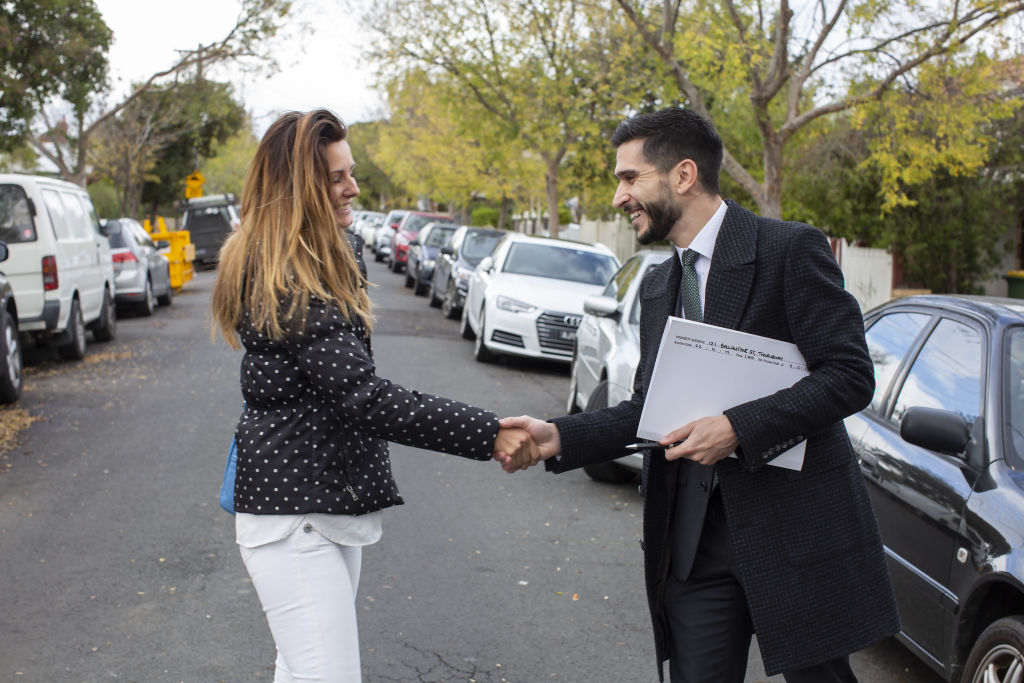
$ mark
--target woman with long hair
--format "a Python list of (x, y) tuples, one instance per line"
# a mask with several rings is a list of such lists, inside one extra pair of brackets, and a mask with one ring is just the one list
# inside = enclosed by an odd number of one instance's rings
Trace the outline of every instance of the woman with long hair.
[(483, 460), (497, 458), (508, 471), (535, 463), (540, 456), (524, 431), (500, 429), (495, 414), (457, 401), (409, 390), (377, 375), (370, 344), (371, 304), (360, 268), (362, 253), (351, 245), (346, 229), (353, 221), (352, 202), (359, 193), (344, 124), (328, 110), (284, 113), (266, 132), (249, 167), (242, 197), (241, 225), (222, 246), (212, 306), (214, 323), (232, 347), (246, 349), (241, 365), (241, 388), (246, 405), (235, 432), (238, 454), (235, 488), (236, 540), (264, 610), (277, 647), (275, 682), (299, 680), (353, 683), (361, 680), (355, 604), (363, 548), (381, 537), (381, 510), (403, 502), (392, 476), (387, 441)]

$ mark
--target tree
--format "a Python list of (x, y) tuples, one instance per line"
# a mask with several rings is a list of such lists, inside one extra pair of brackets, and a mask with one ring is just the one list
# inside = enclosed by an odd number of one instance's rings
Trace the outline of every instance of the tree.
[[(794, 11), (788, 0), (779, 0), (772, 9), (759, 0), (699, 0), (683, 7), (682, 0), (616, 0), (632, 25), (663, 62), (689, 107), (715, 121), (727, 142), (723, 168), (753, 199), (763, 215), (780, 217), (783, 192), (784, 151), (797, 133), (823, 118), (887, 99), (898, 86), (916, 81), (922, 68), (940, 57), (988, 51), (1001, 53), (1015, 48), (1010, 36), (1002, 35), (1008, 19), (1024, 10), (1024, 0), (970, 0), (966, 2), (921, 3), (912, 0), (879, 3), (844, 0), (821, 0)], [(760, 137), (760, 171), (740, 160), (720, 119), (732, 116), (752, 120)], [(934, 149), (919, 148), (920, 155), (934, 155)], [(972, 136), (975, 130), (963, 129), (963, 135)]]
[(134, 88), (126, 98), (112, 107), (101, 110), (100, 103), (102, 92), (83, 82), (70, 91), (76, 100), (69, 99), (48, 108), (42, 107), (36, 110), (36, 122), (27, 136), (30, 141), (41, 155), (56, 166), (61, 178), (84, 185), (88, 163), (88, 153), (92, 138), (100, 126), (154, 88), (173, 88), (179, 75), (194, 69), (201, 71), (220, 64), (249, 64), (253, 69), (272, 68), (274, 41), (291, 6), (290, 0), (241, 0), (242, 7), (235, 24), (220, 40), (183, 52), (183, 56), (169, 67), (152, 75)]
[(393, 202), (408, 194), (386, 164), (381, 161), (380, 144), (381, 130), (388, 124), (382, 121), (356, 122), (348, 126), (347, 140), (351, 148), (354, 159), (357, 165), (355, 173), (360, 189), (359, 204), (369, 210), (381, 211), (391, 207)]
[(199, 160), (213, 154), (213, 145), (224, 141), (247, 121), (243, 107), (233, 99), (230, 85), (207, 80), (191, 80), (177, 84), (173, 89), (152, 89), (142, 94), (115, 116), (107, 119), (97, 129), (91, 155), (93, 174), (110, 178), (117, 189), (122, 215), (140, 216), (143, 201), (151, 214), (157, 214), (158, 207), (183, 198), (184, 178), (198, 168)]
[(0, 15), (0, 110), (0, 151), (11, 151), (26, 140), (30, 121), (46, 102), (56, 97), (66, 100), (75, 112), (87, 106), (89, 93), (101, 91), (106, 86), (108, 63), (106, 55), (111, 43), (112, 35), (92, 0), (7, 0)]
[(212, 148), (212, 153), (201, 160), (200, 171), (205, 178), (204, 191), (209, 194), (230, 194), (241, 195), (247, 170), (257, 148), (259, 140), (247, 121), (232, 135), (222, 142), (215, 143)]
[(374, 55), (390, 79), (413, 68), (426, 70), (431, 76), (445, 72), (461, 89), (465, 103), (474, 103), (509, 131), (509, 138), (517, 141), (543, 163), (548, 224), (551, 234), (558, 233), (559, 169), (576, 142), (613, 116), (619, 116), (636, 91), (642, 89), (643, 79), (609, 82), (608, 75), (617, 72), (607, 65), (618, 58), (630, 38), (603, 8), (588, 8), (578, 0), (444, 0), (389, 0), (377, 4), (364, 18), (365, 27), (383, 34)]

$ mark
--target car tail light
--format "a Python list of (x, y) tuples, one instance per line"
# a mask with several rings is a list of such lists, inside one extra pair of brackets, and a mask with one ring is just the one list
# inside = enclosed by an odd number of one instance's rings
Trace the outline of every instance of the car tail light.
[(134, 253), (129, 251), (125, 251), (112, 254), (112, 259), (114, 263), (136, 262), (138, 260)]
[(42, 257), (42, 271), (44, 291), (49, 291), (58, 289), (59, 285), (56, 257), (52, 255)]

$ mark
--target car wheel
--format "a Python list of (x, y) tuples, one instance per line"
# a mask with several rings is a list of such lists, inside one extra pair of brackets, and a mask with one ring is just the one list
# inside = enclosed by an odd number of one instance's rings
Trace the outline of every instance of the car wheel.
[(475, 338), (475, 334), (472, 329), (469, 323), (467, 309), (464, 307), (462, 312), (460, 326), (460, 332), (463, 339), (472, 340)]
[(381, 253), (375, 251), (374, 254), (374, 260), (376, 263), (380, 263), (384, 261), (384, 259)]
[(449, 280), (442, 301), (442, 312), (446, 319), (454, 319), (459, 316), (460, 311), (455, 305), (455, 286), (453, 281)]
[(582, 412), (577, 402), (578, 378), (578, 357), (577, 350), (574, 344), (574, 351), (570, 367), (570, 381), (568, 407), (569, 414), (574, 414)]
[[(631, 482), (636, 478), (636, 473), (612, 461), (602, 463), (583, 466), (584, 472), (592, 479), (599, 482), (619, 484)], [(608, 382), (603, 380), (596, 386), (587, 403), (585, 413), (607, 407)]]
[(415, 284), (415, 278), (409, 268), (406, 268), (406, 274), (404, 280), (404, 284), (405, 288), (413, 288)]
[(58, 352), (63, 358), (71, 360), (81, 360), (85, 355), (86, 350), (85, 327), (79, 303), (77, 299), (73, 299), (69, 316), (68, 332), (69, 336), (69, 342), (58, 347)]
[(421, 279), (420, 273), (417, 271), (416, 275), (414, 278), (413, 293), (417, 296), (424, 296), (427, 292), (427, 285), (424, 284)]
[(997, 620), (985, 629), (972, 648), (961, 679), (965, 683), (1007, 683), (1024, 680), (1024, 616), (1011, 616)]
[(428, 300), (430, 307), (435, 308), (440, 307), (442, 303), (441, 299), (437, 295), (433, 279), (432, 277), (430, 284), (428, 288), (427, 293)]
[(173, 294), (173, 287), (171, 286), (169, 276), (168, 281), (166, 293), (156, 298), (160, 306), (169, 306), (172, 304)]
[(487, 330), (486, 323), (483, 313), (481, 312), (479, 324), (480, 332), (476, 336), (474, 346), (474, 357), (478, 362), (487, 363), (493, 362), (496, 358), (495, 354), (488, 349), (485, 342)]
[(147, 278), (145, 285), (144, 296), (143, 300), (139, 304), (138, 310), (140, 314), (147, 317), (153, 315), (156, 305), (156, 300), (153, 293), (151, 281)]
[(92, 330), (94, 340), (98, 342), (105, 342), (113, 340), (116, 334), (116, 310), (108, 290), (104, 290), (104, 297), (99, 318)]
[(0, 403), (12, 403), (19, 398), (22, 386), (22, 355), (16, 321), (8, 310), (0, 310)]
[(396, 259), (390, 257), (389, 262), (389, 266), (391, 271), (396, 274), (401, 272), (402, 266)]

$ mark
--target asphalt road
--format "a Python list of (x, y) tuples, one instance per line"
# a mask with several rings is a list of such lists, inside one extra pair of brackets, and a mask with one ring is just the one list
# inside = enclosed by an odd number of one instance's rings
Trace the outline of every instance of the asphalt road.
[[(0, 458), (0, 681), (271, 681), (273, 676), (274, 645), (233, 541), (233, 519), (218, 508), (216, 497), (240, 400), (237, 379), (239, 354), (208, 335), (208, 304), (215, 273), (203, 272), (153, 318), (121, 317), (116, 342), (89, 345), (85, 362), (61, 363), (51, 351), (29, 353), (26, 385), (19, 407), (38, 419), (21, 434), (19, 445)], [(396, 477), (407, 504), (386, 512), (383, 541), (365, 550), (358, 604), (365, 683), (648, 682), (656, 680), (639, 548), (641, 502), (635, 487), (594, 484), (581, 472), (552, 476), (538, 469), (507, 476), (495, 463), (480, 463), (396, 445), (392, 451)], [(406, 386), (465, 400), (506, 415), (525, 413), (549, 418), (563, 412), (569, 377), (563, 366), (520, 361), (489, 365), (476, 363), (456, 328), (371, 258), (369, 265), (378, 319), (373, 342), (379, 373)], [(854, 668), (865, 683), (937, 683), (939, 679), (894, 641), (854, 654)], [(754, 646), (746, 681), (782, 681), (765, 677)]]

